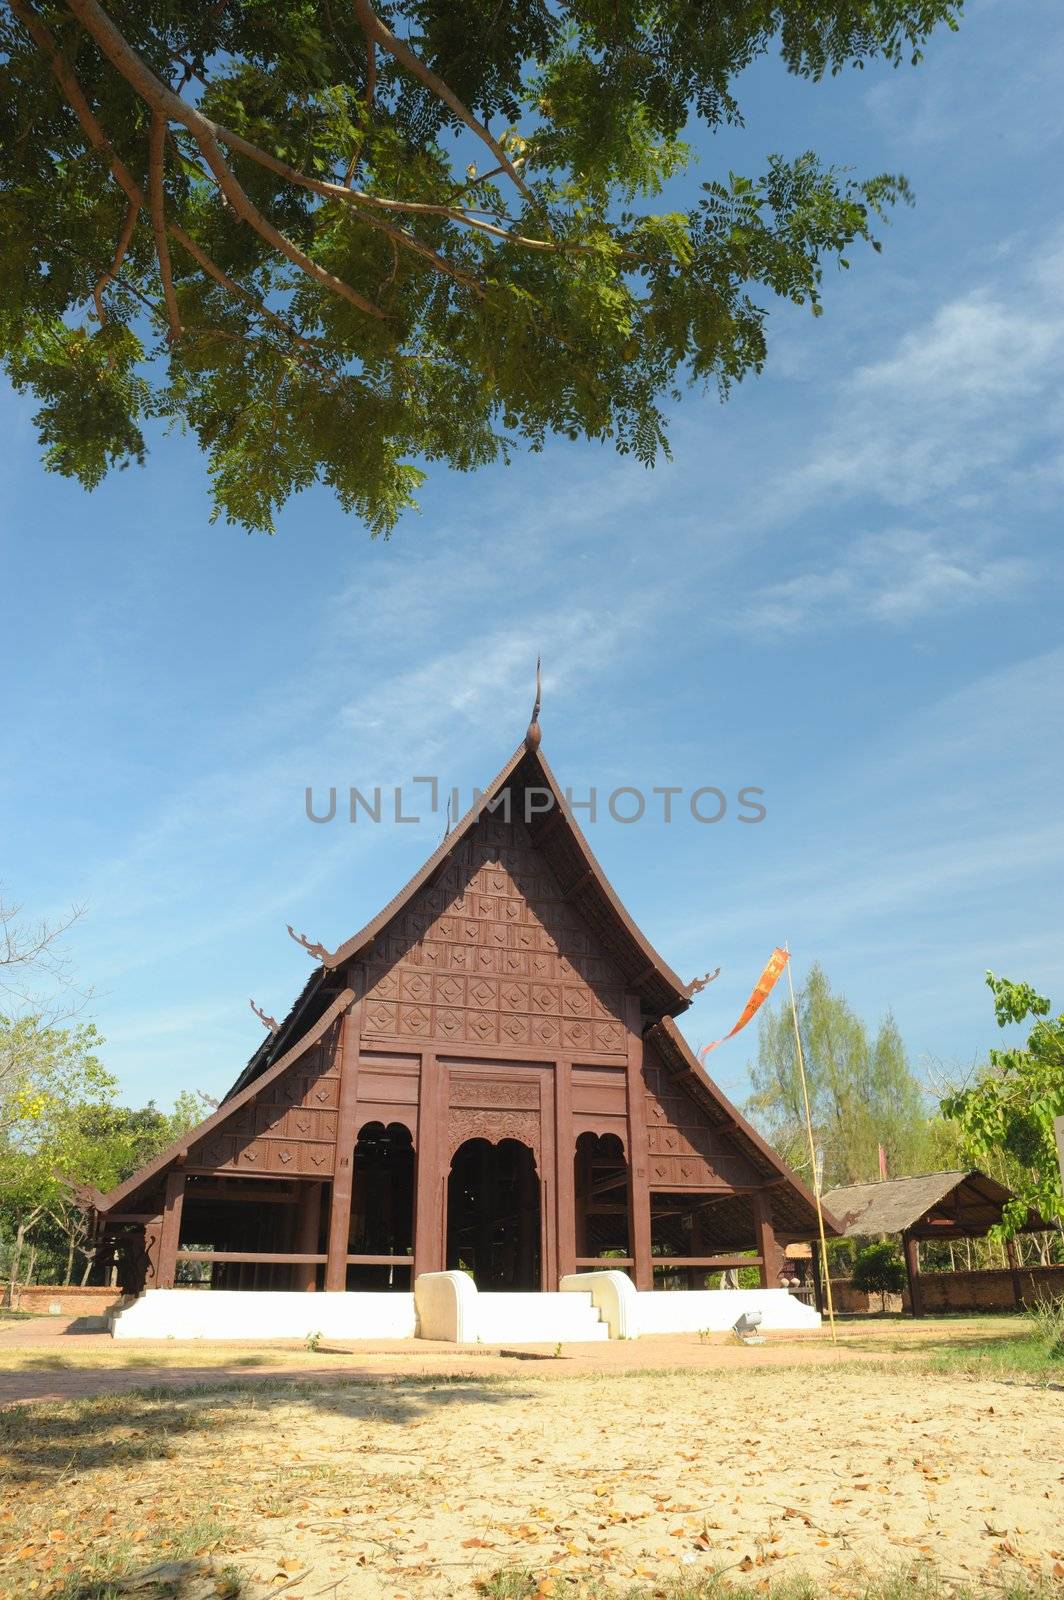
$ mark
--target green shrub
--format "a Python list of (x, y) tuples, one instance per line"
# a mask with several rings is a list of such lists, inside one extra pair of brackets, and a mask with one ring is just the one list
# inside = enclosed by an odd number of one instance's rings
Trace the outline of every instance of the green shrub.
[(882, 1241), (862, 1247), (856, 1253), (852, 1273), (852, 1285), (861, 1292), (880, 1293), (882, 1300), (882, 1309), (886, 1311), (886, 1296), (891, 1293), (901, 1293), (906, 1283), (905, 1267), (890, 1241)]

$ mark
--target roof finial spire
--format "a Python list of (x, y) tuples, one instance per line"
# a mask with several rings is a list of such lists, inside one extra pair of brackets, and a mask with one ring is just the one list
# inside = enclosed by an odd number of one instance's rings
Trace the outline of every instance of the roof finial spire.
[(536, 673), (536, 686), (535, 699), (530, 722), (525, 737), (526, 747), (531, 750), (538, 749), (541, 742), (541, 731), (538, 720), (541, 706), (541, 658), (537, 654)]

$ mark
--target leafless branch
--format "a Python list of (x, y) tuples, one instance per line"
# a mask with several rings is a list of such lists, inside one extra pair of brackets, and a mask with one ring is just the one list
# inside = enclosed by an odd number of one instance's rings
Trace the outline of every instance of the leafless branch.
[(489, 148), (502, 168), (526, 198), (531, 198), (530, 191), (501, 146), (442, 79), (423, 63), (405, 42), (398, 39), (377, 16), (368, 0), (353, 0), (355, 13), (366, 36), (379, 44), (451, 109), (461, 122)]
[(165, 215), (164, 174), (164, 157), (167, 123), (161, 112), (155, 111), (152, 117), (149, 147), (149, 188), (150, 212), (158, 262), (169, 326), (169, 343), (174, 343), (181, 335), (180, 315), (173, 281)]
[[(42, 1027), (55, 1026), (76, 1014), (90, 997), (90, 992), (75, 985), (70, 972), (70, 959), (63, 947), (64, 937), (84, 914), (84, 907), (75, 905), (67, 915), (57, 920), (42, 919), (31, 921), (23, 916), (21, 906), (5, 900), (0, 892), (0, 1008), (11, 1015), (36, 1018)], [(16, 1044), (9, 1038), (0, 1060), (0, 1080), (18, 1065)]]

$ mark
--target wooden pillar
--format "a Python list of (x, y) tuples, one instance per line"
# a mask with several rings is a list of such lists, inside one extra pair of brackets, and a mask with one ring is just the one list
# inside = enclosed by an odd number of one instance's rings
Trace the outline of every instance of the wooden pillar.
[(447, 1176), (441, 1172), (447, 1116), (445, 1085), (448, 1074), (445, 1068), (441, 1068), (434, 1053), (426, 1052), (421, 1059), (418, 1089), (417, 1143), (415, 1173), (414, 1278), (420, 1273), (444, 1270), (444, 1209), (440, 1201), (440, 1189)]
[(756, 1191), (752, 1197), (757, 1252), (761, 1256), (760, 1279), (762, 1288), (778, 1288), (780, 1267), (779, 1253), (776, 1241), (769, 1196), (763, 1191)]
[[(709, 1253), (704, 1243), (703, 1212), (701, 1208), (693, 1211), (692, 1222), (691, 1253), (696, 1256), (703, 1256)], [(705, 1268), (686, 1268), (687, 1287), (690, 1291), (703, 1288), (707, 1273)]]
[(924, 1313), (919, 1257), (918, 1241), (907, 1233), (902, 1233), (902, 1239), (904, 1256), (909, 1288), (911, 1313), (914, 1318), (922, 1317)]
[(137, 1291), (139, 1293), (141, 1289), (159, 1287), (160, 1247), (163, 1220), (162, 1216), (158, 1215), (149, 1219), (144, 1226), (144, 1247), (146, 1259), (145, 1278)]
[(324, 1286), (326, 1291), (341, 1292), (346, 1289), (348, 1241), (350, 1227), (354, 1150), (357, 1115), (358, 1070), (362, 1000), (364, 989), (363, 973), (360, 967), (352, 982), (356, 997), (349, 1006), (342, 1023), (339, 1101), (334, 1169), (332, 1182), (326, 1266)]
[[(574, 1186), (575, 1256), (587, 1257), (590, 1252), (587, 1224), (587, 1213), (592, 1190), (593, 1158), (593, 1145), (590, 1134), (583, 1144), (577, 1141), (573, 1152)], [(631, 1251), (626, 1248), (625, 1255)]]
[(1014, 1305), (1018, 1309), (1023, 1305), (1022, 1285), (1018, 1255), (1015, 1240), (1010, 1238), (1005, 1241), (1006, 1254), (1010, 1272)]
[[(576, 1232), (576, 1216), (571, 1063), (567, 1060), (558, 1060), (554, 1075), (556, 1232), (557, 1242), (558, 1278), (575, 1272), (577, 1251)], [(556, 1290), (560, 1284), (551, 1282), (549, 1288)]]
[(172, 1288), (175, 1282), (176, 1268), (176, 1257), (179, 1243), (185, 1186), (185, 1173), (178, 1168), (167, 1175), (162, 1224), (160, 1232), (157, 1277), (157, 1286), (161, 1288)]
[(626, 1105), (629, 1152), (628, 1174), (629, 1246), (633, 1262), (632, 1277), (637, 1290), (653, 1289), (650, 1200), (648, 1172), (648, 1146), (646, 1122), (646, 1094), (643, 1073), (643, 1054), (642, 1019), (638, 997), (629, 994), (626, 998), (627, 1046)]
[[(318, 1182), (304, 1180), (302, 1185), (298, 1205), (296, 1236), (296, 1254), (317, 1254), (319, 1246), (322, 1184)], [(294, 1270), (294, 1288), (309, 1292), (316, 1292), (317, 1268), (314, 1263), (296, 1264)]]

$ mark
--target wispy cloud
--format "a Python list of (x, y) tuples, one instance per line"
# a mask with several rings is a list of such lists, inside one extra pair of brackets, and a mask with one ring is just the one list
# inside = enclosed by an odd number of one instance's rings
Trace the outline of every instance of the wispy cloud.
[(795, 576), (761, 589), (734, 617), (733, 627), (758, 634), (784, 634), (841, 623), (856, 627), (868, 622), (905, 626), (931, 615), (1006, 597), (1029, 580), (1032, 568), (1027, 558), (992, 554), (976, 539), (897, 528), (885, 533), (859, 535), (822, 564), (809, 566)]

